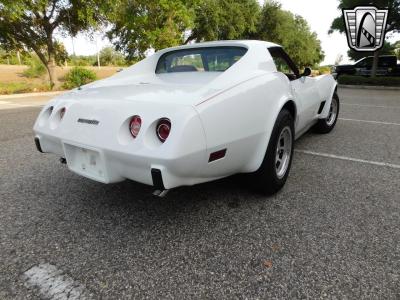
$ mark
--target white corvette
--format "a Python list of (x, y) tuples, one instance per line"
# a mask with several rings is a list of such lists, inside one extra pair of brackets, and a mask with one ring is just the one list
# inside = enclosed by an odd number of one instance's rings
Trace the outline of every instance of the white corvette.
[(100, 182), (111, 183), (128, 179), (154, 186), (158, 195), (163, 195), (168, 189), (210, 181), (239, 173), (251, 173), (251, 182), (260, 190), (269, 194), (276, 192), (283, 187), (288, 176), (293, 156), (294, 140), (313, 127), (320, 133), (329, 133), (335, 125), (339, 111), (339, 101), (336, 91), (336, 82), (331, 75), (311, 77), (308, 67), (302, 75), (292, 61), (280, 46), (262, 41), (218, 41), (171, 48), (160, 51), (129, 68), (109, 78), (86, 85), (51, 100), (42, 110), (34, 126), (35, 141), (39, 151), (58, 155), (71, 171)]

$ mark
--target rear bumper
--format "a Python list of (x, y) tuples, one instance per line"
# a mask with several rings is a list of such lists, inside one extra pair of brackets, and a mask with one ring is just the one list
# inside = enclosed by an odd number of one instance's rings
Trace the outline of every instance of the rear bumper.
[[(145, 184), (153, 186), (157, 189), (162, 190), (185, 185), (191, 185), (210, 180), (211, 179), (197, 176), (195, 170), (200, 168), (201, 161), (204, 161), (205, 155), (205, 150), (197, 153), (193, 153), (187, 156), (172, 158), (159, 158), (155, 159), (154, 157), (129, 154), (112, 150), (97, 148), (68, 141), (64, 141), (51, 137), (42, 135), (35, 137), (35, 143), (41, 153), (48, 152), (53, 153), (61, 157), (65, 157), (70, 170), (82, 176), (104, 183), (113, 183), (122, 181), (128, 179)], [(85, 149), (89, 151), (94, 151), (100, 155), (97, 164), (101, 166), (101, 175), (92, 172), (88, 173), (81, 160), (77, 161), (76, 155), (70, 149)], [(188, 171), (193, 169), (193, 173)]]
[[(209, 174), (207, 170), (208, 159), (207, 154), (207, 148), (203, 126), (197, 111), (191, 106), (164, 104), (157, 104), (157, 110), (151, 101), (133, 103), (129, 101), (106, 100), (98, 99), (96, 103), (75, 100), (65, 101), (61, 99), (56, 103), (50, 103), (42, 109), (34, 126), (35, 142), (39, 151), (45, 153), (52, 153), (65, 158), (69, 169), (74, 172), (88, 178), (105, 183), (119, 182), (128, 179), (145, 184), (167, 189), (185, 185), (191, 185), (219, 178)], [(162, 116), (170, 119), (172, 123), (172, 129), (167, 141), (163, 144), (157, 137), (155, 128), (158, 121)], [(139, 135), (134, 139), (129, 132), (129, 122), (134, 115), (140, 115), (143, 120)], [(78, 122), (82, 118), (89, 120), (97, 120), (96, 124)], [(60, 112), (63, 107), (67, 108), (65, 115), (61, 119)]]
[[(216, 179), (205, 176), (202, 170), (207, 163), (206, 156), (206, 149), (193, 153), (177, 157), (158, 157), (138, 155), (102, 148), (98, 148), (69, 141), (63, 140), (50, 136), (40, 134), (35, 137), (35, 143), (38, 150), (42, 153), (53, 153), (60, 157), (65, 157), (69, 169), (75, 173), (90, 179), (107, 184), (123, 181), (127, 179), (153, 186), (158, 190), (170, 189), (181, 186), (188, 186)], [(97, 169), (93, 172), (87, 172), (87, 164), (78, 158), (76, 153), (77, 149), (98, 153)], [(101, 172), (100, 176), (97, 172)]]

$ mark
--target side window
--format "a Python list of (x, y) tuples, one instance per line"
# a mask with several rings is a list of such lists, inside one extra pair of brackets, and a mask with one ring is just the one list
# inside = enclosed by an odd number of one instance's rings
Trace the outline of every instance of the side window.
[(396, 58), (388, 57), (380, 57), (379, 60), (378, 65), (379, 67), (388, 68), (392, 66), (396, 65)]
[(354, 65), (359, 68), (365, 67), (366, 63), (366, 59), (365, 59), (363, 60), (362, 60), (356, 64)]
[(284, 73), (289, 79), (290, 80), (295, 80), (298, 78), (299, 72), (298, 70), (287, 54), (284, 52), (282, 48), (278, 47), (274, 47), (268, 49), (271, 55), (276, 66), (278, 72)]
[(388, 67), (389, 65), (389, 61), (385, 58), (380, 58), (378, 63), (378, 67)]
[(366, 59), (362, 60), (359, 62), (354, 65), (358, 68), (361, 68), (365, 66), (365, 60)]
[(281, 57), (273, 57), (274, 62), (279, 73), (280, 72), (281, 72), (285, 74), (293, 74), (294, 76), (294, 71), (290, 68), (287, 62)]
[(368, 68), (372, 67), (373, 58), (369, 57), (368, 57), (356, 64), (356, 67), (361, 68)]

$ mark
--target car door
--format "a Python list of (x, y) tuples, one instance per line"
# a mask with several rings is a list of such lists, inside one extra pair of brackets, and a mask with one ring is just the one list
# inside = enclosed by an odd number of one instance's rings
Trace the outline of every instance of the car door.
[(397, 62), (397, 61), (396, 57), (387, 56), (383, 56), (379, 58), (377, 71), (377, 75), (382, 76), (388, 76), (393, 70), (393, 66), (395, 66)]
[(269, 49), (269, 50), (274, 61), (278, 72), (284, 73), (287, 77), (289, 81), (290, 88), (297, 105), (298, 119), (296, 125), (296, 132), (299, 132), (309, 125), (316, 117), (320, 105), (321, 99), (319, 99), (319, 95), (313, 78), (302, 76), (300, 76), (298, 69), (290, 58), (281, 47), (274, 47)]

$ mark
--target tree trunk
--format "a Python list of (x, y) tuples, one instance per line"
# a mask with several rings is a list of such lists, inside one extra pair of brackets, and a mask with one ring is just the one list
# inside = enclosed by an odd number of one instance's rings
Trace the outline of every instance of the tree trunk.
[(21, 51), (17, 50), (17, 57), (19, 65), (23, 64), (21, 62), (20, 52)]
[(50, 85), (50, 89), (53, 89), (54, 87), (58, 82), (56, 74), (56, 65), (54, 57), (51, 55), (49, 55), (49, 59), (50, 58), (47, 64), (46, 65), (47, 70), (48, 70)]
[(100, 57), (98, 49), (97, 51), (97, 64), (99, 69), (101, 65), (100, 62)]
[(190, 42), (195, 39), (195, 36), (193, 32), (186, 38), (185, 42), (184, 40), (184, 45), (186, 45)]
[(377, 70), (378, 66), (379, 58), (379, 51), (375, 51), (374, 54), (373, 64), (372, 66), (371, 73), (371, 77), (376, 77)]

